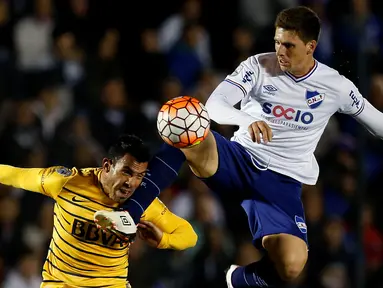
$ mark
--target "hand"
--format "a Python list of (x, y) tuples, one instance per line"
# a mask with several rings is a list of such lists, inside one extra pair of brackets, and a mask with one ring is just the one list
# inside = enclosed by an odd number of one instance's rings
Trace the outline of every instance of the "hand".
[(151, 246), (155, 248), (158, 247), (159, 244), (163, 236), (163, 232), (154, 224), (151, 222), (142, 220), (137, 226), (137, 232), (140, 238), (146, 242)]
[(250, 132), (251, 139), (259, 144), (261, 143), (261, 138), (263, 139), (264, 143), (269, 143), (272, 139), (272, 133), (271, 129), (266, 122), (262, 121), (256, 121), (251, 124), (248, 128), (249, 134)]

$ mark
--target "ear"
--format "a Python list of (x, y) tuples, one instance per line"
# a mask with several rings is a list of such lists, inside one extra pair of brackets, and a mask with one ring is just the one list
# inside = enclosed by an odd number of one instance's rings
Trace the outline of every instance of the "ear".
[(307, 52), (307, 54), (313, 54), (315, 50), (317, 45), (317, 41), (313, 40), (311, 41), (309, 41), (306, 45), (308, 49)]
[(102, 167), (104, 171), (108, 173), (111, 170), (112, 162), (110, 159), (106, 158), (104, 158), (102, 162)]

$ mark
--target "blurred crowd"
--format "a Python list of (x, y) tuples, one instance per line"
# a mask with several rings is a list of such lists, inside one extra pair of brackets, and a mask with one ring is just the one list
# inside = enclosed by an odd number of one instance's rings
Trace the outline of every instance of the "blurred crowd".
[[(320, 61), (331, 66), (363, 88), (364, 95), (374, 106), (383, 111), (383, 11), (377, 1), (359, 0), (237, 0), (207, 1), (197, 0), (139, 1), (133, 5), (130, 1), (68, 0), (0, 0), (0, 163), (24, 167), (44, 167), (55, 165), (86, 167), (99, 166), (109, 144), (121, 133), (135, 133), (147, 141), (154, 152), (161, 143), (156, 131), (157, 111), (166, 100), (181, 95), (191, 95), (204, 102), (219, 82), (243, 60), (256, 53), (273, 51), (273, 20), (280, 9), (302, 4), (312, 7), (322, 18), (321, 39), (315, 56)], [(383, 288), (383, 232), (380, 189), (383, 172), (383, 142), (361, 132), (355, 120), (343, 115), (335, 115), (331, 120), (316, 151), (321, 168), (320, 180), (317, 185), (304, 187), (302, 198), (305, 204), (310, 250), (308, 266), (294, 287), (301, 288), (353, 288), (357, 274), (355, 260), (363, 254), (366, 287)], [(223, 271), (232, 263), (245, 265), (258, 259), (259, 255), (252, 245), (246, 217), (234, 195), (220, 195), (211, 191), (185, 167), (176, 183), (161, 194), (161, 198), (174, 213), (189, 220), (200, 237), (196, 248), (181, 252), (153, 250), (140, 241), (133, 243), (130, 254), (129, 278), (134, 288), (157, 288), (226, 287)], [(0, 186), (0, 282), (4, 288), (38, 288), (41, 280), (41, 267), (46, 255), (52, 231), (53, 205), (52, 200), (31, 192)], [(212, 123), (214, 128), (229, 138), (235, 127), (218, 126)], [(359, 223), (363, 225), (363, 250), (357, 244)], [(357, 194), (363, 190), (364, 202)]]

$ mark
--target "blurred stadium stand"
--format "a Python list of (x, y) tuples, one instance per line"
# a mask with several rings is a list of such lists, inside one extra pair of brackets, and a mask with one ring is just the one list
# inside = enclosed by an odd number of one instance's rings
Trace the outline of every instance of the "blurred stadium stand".
[[(161, 104), (168, 99), (181, 95), (190, 95), (205, 101), (216, 85), (242, 61), (252, 54), (273, 51), (273, 20), (280, 9), (301, 4), (311, 6), (322, 18), (323, 28), (316, 58), (338, 70), (357, 84), (365, 87), (365, 96), (374, 106), (383, 111), (383, 11), (377, 1), (359, 0), (236, 0), (206, 1), (198, 0), (138, 1), (133, 5), (130, 1), (70, 0), (0, 0), (0, 163), (26, 167), (41, 167), (60, 165), (83, 167), (98, 166), (106, 148), (122, 132), (134, 132), (149, 142), (154, 151), (161, 142), (156, 133), (156, 114)], [(309, 262), (295, 288), (358, 288), (356, 259), (363, 259), (364, 288), (383, 288), (383, 221), (381, 180), (383, 176), (383, 142), (366, 135), (361, 147), (356, 122), (347, 116), (334, 114), (316, 151), (321, 168), (320, 180), (316, 186), (304, 187), (303, 198), (306, 210), (310, 248)], [(184, 169), (182, 176), (173, 186), (161, 194), (161, 199), (177, 214), (189, 220), (199, 235), (199, 243), (195, 248), (182, 252), (156, 251), (137, 241), (131, 248), (129, 277), (134, 288), (205, 288), (225, 287), (223, 270), (231, 263), (248, 264), (259, 257), (251, 244), (245, 216), (233, 195), (216, 195)], [(36, 288), (40, 286), (41, 269), (49, 244), (52, 228), (52, 201), (36, 194), (0, 186), (0, 282), (4, 288)], [(235, 127), (213, 127), (229, 138)], [(358, 179), (363, 171), (363, 197), (358, 196)], [(363, 84), (360, 77), (360, 51), (365, 69)], [(360, 35), (357, 28), (361, 20), (365, 28)], [(357, 230), (358, 223), (362, 223), (362, 230)], [(359, 50), (360, 41), (364, 46)]]

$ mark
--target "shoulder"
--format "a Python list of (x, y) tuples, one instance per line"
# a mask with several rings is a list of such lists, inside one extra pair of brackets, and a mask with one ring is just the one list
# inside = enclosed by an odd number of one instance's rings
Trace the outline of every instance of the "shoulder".
[(274, 70), (277, 65), (275, 53), (261, 53), (263, 54), (259, 54), (253, 55), (242, 61), (236, 69), (230, 76), (236, 76), (242, 74), (246, 74), (247, 71), (257, 72), (263, 69), (270, 70)]
[(317, 70), (322, 76), (324, 75), (328, 75), (333, 77), (337, 77), (338, 78), (343, 76), (335, 69), (327, 65), (316, 60), (314, 61), (316, 61), (318, 66), (317, 65)]
[(351, 89), (355, 89), (355, 84), (350, 80), (348, 78), (341, 74), (337, 70), (326, 65), (322, 63), (318, 62), (318, 70), (316, 76), (317, 77), (327, 86), (333, 90), (336, 91), (342, 92), (347, 91)]
[(57, 179), (55, 180), (61, 179), (62, 181), (69, 182), (69, 180), (73, 180), (83, 178), (88, 178), (93, 179), (93, 177), (97, 177), (98, 173), (101, 170), (98, 168), (89, 168), (79, 169), (75, 167), (70, 168), (63, 166), (51, 166), (53, 167), (46, 168), (43, 172), (43, 177), (46, 178)]
[(69, 168), (62, 166), (53, 166), (48, 168), (47, 168), (42, 171), (42, 184), (45, 188), (48, 187), (52, 188), (53, 187), (59, 187), (56, 185), (60, 185), (63, 186), (78, 175), (78, 170), (75, 168)]
[(78, 170), (78, 175), (82, 177), (92, 177), (96, 175), (97, 176), (101, 170), (101, 168), (83, 168)]
[(51, 176), (54, 176), (64, 178), (73, 177), (77, 175), (78, 174), (78, 170), (75, 168), (69, 168), (62, 166), (51, 166), (53, 167), (46, 168), (44, 171), (45, 178), (46, 177)]
[(266, 53), (262, 53), (253, 55), (248, 57), (244, 62), (246, 62), (250, 64), (262, 67), (272, 66), (277, 64), (277, 60), (276, 55), (277, 54), (270, 52)]
[(64, 186), (68, 183), (74, 178), (78, 175), (78, 170), (75, 168), (69, 168), (62, 166), (53, 166), (42, 170), (41, 181), (41, 185), (45, 194), (55, 199), (61, 192)]
[(74, 167), (74, 168), (71, 169), (73, 173), (70, 180), (67, 183), (67, 185), (74, 185), (76, 186), (81, 185), (79, 186), (85, 185), (88, 187), (95, 185), (97, 186), (99, 182), (99, 177), (101, 170), (101, 168), (84, 168), (78, 169)]
[(267, 52), (269, 53), (265, 53), (257, 54), (253, 56), (260, 70), (261, 71), (267, 74), (272, 75), (274, 76), (279, 74), (282, 73), (278, 64), (277, 57), (275, 53), (276, 52)]
[(343, 82), (347, 78), (340, 74), (336, 69), (329, 67), (329, 66), (318, 61), (316, 62), (318, 63), (317, 70), (318, 74), (317, 72), (318, 77), (331, 79), (333, 80), (328, 83), (337, 83), (339, 86), (339, 81)]
[(266, 52), (268, 53), (263, 53), (257, 54), (253, 56), (257, 62), (258, 62), (261, 67), (264, 67), (277, 64), (277, 58), (275, 52)]

